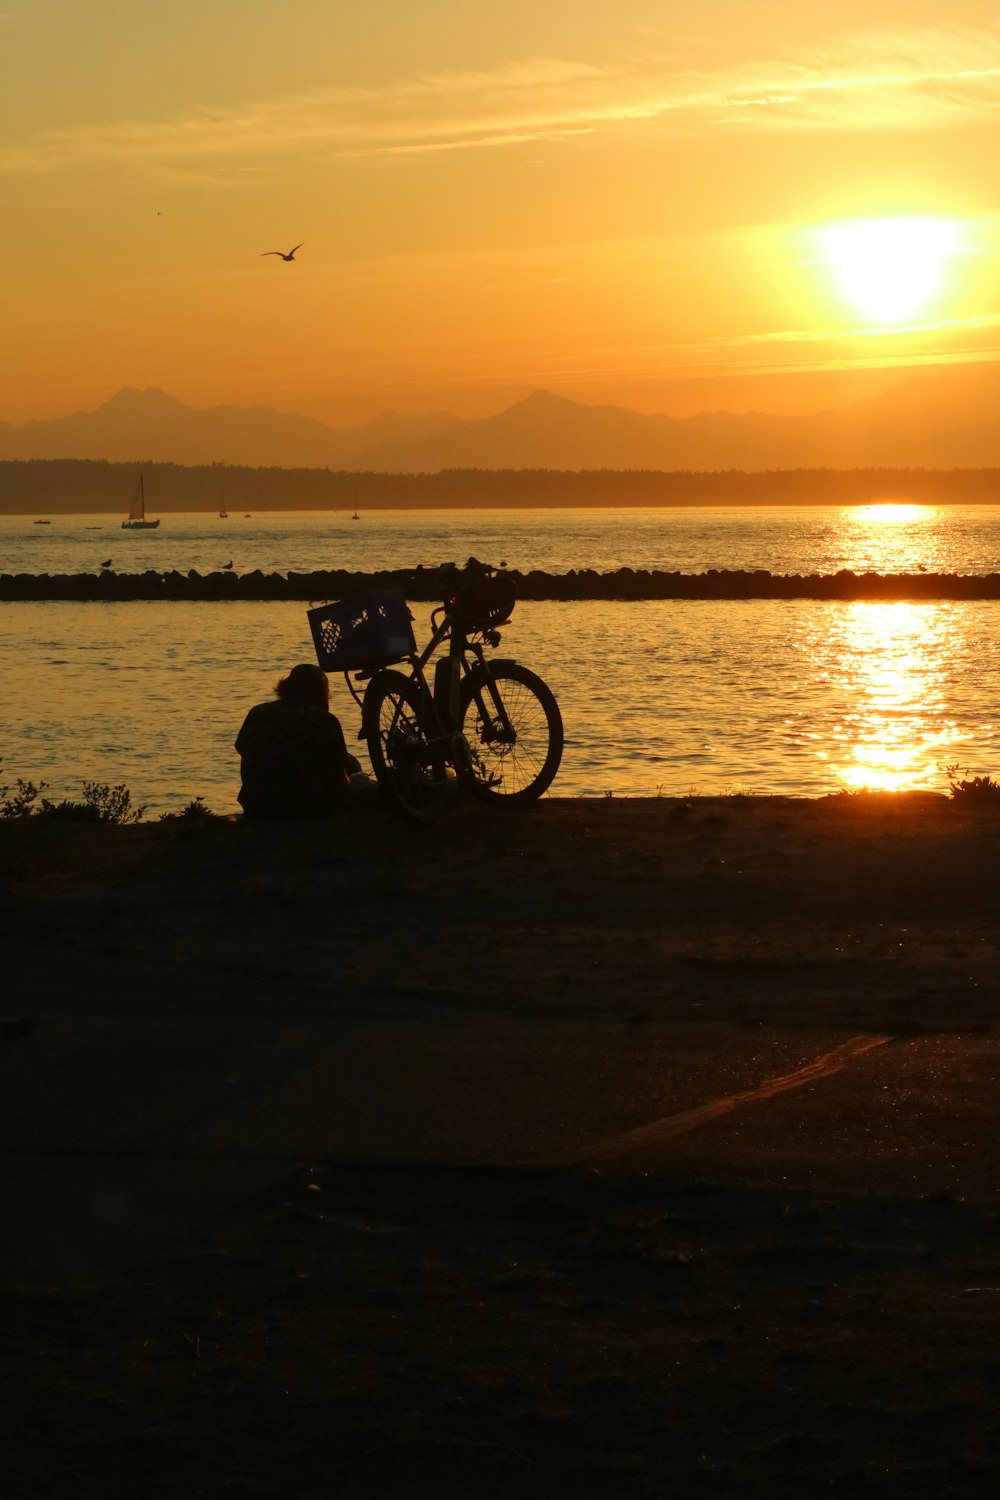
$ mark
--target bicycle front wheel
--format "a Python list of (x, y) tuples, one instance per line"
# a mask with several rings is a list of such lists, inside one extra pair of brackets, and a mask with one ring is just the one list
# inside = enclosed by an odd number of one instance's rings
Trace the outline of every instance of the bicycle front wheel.
[(415, 821), (428, 823), (438, 814), (446, 793), (446, 771), (442, 753), (429, 742), (424, 725), (419, 685), (412, 679), (394, 671), (381, 671), (369, 682), (362, 705), (362, 726), (377, 783), (393, 806)]
[(472, 790), (483, 801), (514, 805), (535, 800), (547, 790), (559, 769), (564, 745), (564, 728), (558, 704), (551, 690), (536, 673), (514, 661), (492, 663), (485, 672), (478, 671), (463, 680), (461, 706), (462, 728), (471, 751), (473, 763)]

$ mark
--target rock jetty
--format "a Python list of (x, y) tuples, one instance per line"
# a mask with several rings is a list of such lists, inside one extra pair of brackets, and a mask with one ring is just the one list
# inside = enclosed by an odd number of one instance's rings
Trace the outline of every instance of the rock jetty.
[[(697, 574), (655, 570), (623, 568), (608, 572), (577, 568), (561, 574), (510, 570), (522, 600), (788, 599), (851, 600), (967, 600), (1000, 598), (1000, 573), (969, 575), (924, 572), (889, 574), (843, 570), (833, 574), (783, 575), (764, 570), (711, 569)], [(439, 601), (443, 594), (439, 569), (419, 566), (378, 572), (320, 571), (304, 573), (157, 572), (130, 574), (105, 570), (98, 574), (0, 574), (0, 601), (214, 601), (237, 600), (324, 602), (373, 589), (398, 589), (412, 601)]]

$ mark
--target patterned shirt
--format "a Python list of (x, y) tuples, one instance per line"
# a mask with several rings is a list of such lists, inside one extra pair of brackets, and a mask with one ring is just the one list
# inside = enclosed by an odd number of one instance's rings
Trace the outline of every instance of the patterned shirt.
[(237, 799), (247, 815), (267, 817), (305, 817), (327, 814), (338, 807), (348, 791), (348, 756), (341, 724), (335, 716), (319, 706), (294, 700), (276, 699), (251, 708), (234, 744), (241, 758), (242, 785)]

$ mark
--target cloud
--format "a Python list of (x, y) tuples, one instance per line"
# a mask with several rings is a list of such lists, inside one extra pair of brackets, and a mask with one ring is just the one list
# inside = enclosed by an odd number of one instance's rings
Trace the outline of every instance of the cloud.
[(398, 155), (509, 147), (611, 131), (654, 130), (677, 133), (943, 129), (995, 117), (1000, 101), (1000, 29), (981, 27), (864, 34), (830, 48), (709, 72), (637, 59), (601, 65), (537, 57), (497, 68), (424, 74), (379, 88), (339, 88), (263, 101), (240, 110), (207, 106), (171, 121), (126, 120), (46, 132), (0, 149), (0, 173), (36, 174), (101, 164), (156, 171), (230, 171), (235, 162), (286, 157)]
[(965, 317), (885, 325), (869, 324), (846, 328), (820, 328), (809, 330), (790, 330), (734, 335), (719, 341), (731, 347), (773, 343), (810, 343), (839, 341), (858, 338), (889, 340), (911, 334), (946, 334), (987, 330), (1000, 327), (1000, 314), (985, 314)]

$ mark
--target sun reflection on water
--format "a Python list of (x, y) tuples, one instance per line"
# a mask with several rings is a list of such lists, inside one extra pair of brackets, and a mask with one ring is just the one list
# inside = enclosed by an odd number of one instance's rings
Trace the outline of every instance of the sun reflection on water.
[(933, 519), (936, 513), (933, 507), (911, 503), (895, 502), (881, 502), (857, 507), (855, 514), (859, 522), (883, 525), (890, 524), (906, 524), (920, 520)]
[(846, 606), (843, 617), (842, 665), (852, 685), (850, 707), (836, 727), (832, 769), (847, 787), (880, 790), (922, 789), (940, 785), (941, 761), (960, 735), (956, 723), (944, 712), (945, 698), (942, 664), (950, 658), (945, 638), (949, 624), (943, 612), (921, 604), (858, 602)]
[(935, 571), (940, 565), (936, 532), (942, 522), (939, 510), (935, 506), (896, 502), (883, 502), (851, 508), (844, 516), (844, 547), (851, 559), (847, 565), (857, 571), (871, 571), (883, 573)]

